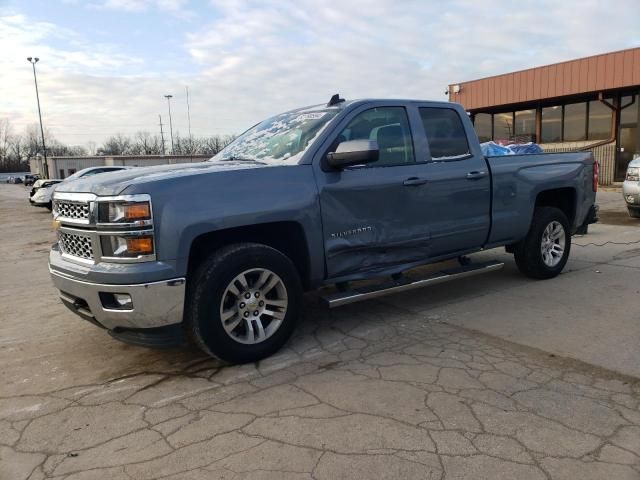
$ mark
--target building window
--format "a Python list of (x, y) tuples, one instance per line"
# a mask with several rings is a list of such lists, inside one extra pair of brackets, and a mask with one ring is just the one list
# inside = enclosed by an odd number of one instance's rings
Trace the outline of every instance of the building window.
[(515, 111), (515, 124), (514, 133), (516, 137), (521, 137), (516, 140), (529, 142), (530, 141), (535, 141), (535, 137), (536, 129), (535, 125), (536, 117), (536, 112), (534, 109)]
[(69, 176), (70, 176), (76, 173), (76, 169), (68, 169)]
[(492, 140), (492, 119), (491, 114), (483, 113), (477, 113), (474, 118), (474, 127), (480, 142), (486, 142)]
[(64, 169), (60, 169), (59, 172), (60, 176), (59, 177), (60, 179), (64, 179), (65, 178)]
[(638, 98), (633, 95), (628, 96), (622, 96), (620, 106), (621, 107), (620, 122), (621, 125), (632, 125), (638, 123), (639, 119), (638, 106)]
[(564, 136), (563, 140), (566, 142), (573, 141), (581, 141), (586, 140), (586, 134), (587, 118), (586, 111), (587, 103), (575, 103), (565, 105), (564, 110)]
[(493, 139), (496, 141), (502, 140), (505, 141), (510, 142), (513, 136), (513, 112), (507, 112), (503, 113), (494, 114), (494, 130)]
[(588, 140), (604, 140), (609, 138), (611, 134), (611, 128), (612, 110), (605, 104), (597, 100), (589, 102), (588, 131)]
[(541, 143), (545, 143), (562, 142), (562, 106), (553, 106), (551, 107), (542, 108)]

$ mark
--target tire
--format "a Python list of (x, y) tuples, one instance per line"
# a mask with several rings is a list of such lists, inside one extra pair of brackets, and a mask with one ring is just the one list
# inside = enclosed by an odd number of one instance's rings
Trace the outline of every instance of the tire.
[(634, 208), (628, 207), (628, 212), (631, 218), (640, 218), (640, 208)]
[[(562, 271), (568, 259), (571, 245), (571, 237), (569, 233), (569, 223), (567, 217), (561, 210), (551, 207), (540, 207), (535, 209), (531, 225), (527, 236), (514, 247), (514, 255), (517, 266), (522, 273), (534, 279), (547, 279), (555, 277)], [(553, 240), (547, 240), (545, 232), (560, 236)], [(547, 245), (545, 249), (547, 255), (543, 255), (543, 244)], [(557, 247), (561, 246), (561, 252)]]
[[(243, 363), (254, 362), (269, 356), (281, 348), (291, 336), (299, 319), (303, 293), (299, 275), (291, 260), (280, 252), (266, 245), (251, 243), (240, 243), (224, 247), (210, 255), (197, 269), (188, 287), (185, 308), (185, 322), (188, 333), (198, 346), (206, 353), (231, 363)], [(251, 297), (245, 300), (247, 294)]]
[(50, 211), (52, 211), (52, 203), (51, 201), (46, 204), (46, 208)]

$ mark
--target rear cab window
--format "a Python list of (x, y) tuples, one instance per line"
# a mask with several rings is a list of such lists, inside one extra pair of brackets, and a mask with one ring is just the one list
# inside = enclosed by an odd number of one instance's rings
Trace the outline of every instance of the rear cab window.
[(447, 161), (460, 160), (466, 158), (471, 155), (468, 141), (464, 126), (458, 112), (453, 109), (445, 108), (421, 107), (419, 111), (422, 123), (427, 139), (432, 161)]

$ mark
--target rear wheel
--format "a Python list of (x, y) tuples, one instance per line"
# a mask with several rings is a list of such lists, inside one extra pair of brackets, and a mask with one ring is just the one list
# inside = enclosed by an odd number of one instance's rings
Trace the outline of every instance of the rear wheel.
[(186, 324), (190, 334), (200, 348), (207, 353), (232, 363), (244, 363), (256, 361), (272, 354), (284, 345), (293, 332), (299, 316), (302, 297), (302, 288), (297, 269), (286, 256), (271, 247), (259, 244), (244, 243), (227, 246), (212, 254), (197, 270), (189, 288), (186, 307)]
[(568, 259), (571, 245), (571, 237), (569, 233), (569, 223), (566, 216), (561, 210), (551, 207), (540, 207), (535, 210), (530, 229), (526, 237), (513, 248), (516, 263), (520, 271), (531, 278), (540, 279), (546, 279), (555, 277), (562, 271)]

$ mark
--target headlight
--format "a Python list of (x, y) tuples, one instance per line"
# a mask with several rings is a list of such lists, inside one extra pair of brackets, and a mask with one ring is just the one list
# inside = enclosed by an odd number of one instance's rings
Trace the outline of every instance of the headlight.
[(136, 258), (154, 254), (154, 247), (153, 234), (145, 232), (137, 235), (105, 235), (101, 236), (102, 257), (127, 258)]
[(640, 179), (640, 168), (638, 167), (630, 167), (627, 169), (626, 180), (631, 181), (639, 181)]
[(144, 221), (151, 220), (151, 207), (148, 201), (142, 202), (105, 202), (100, 204), (99, 211), (99, 221), (102, 223), (131, 223), (140, 222), (144, 225)]

